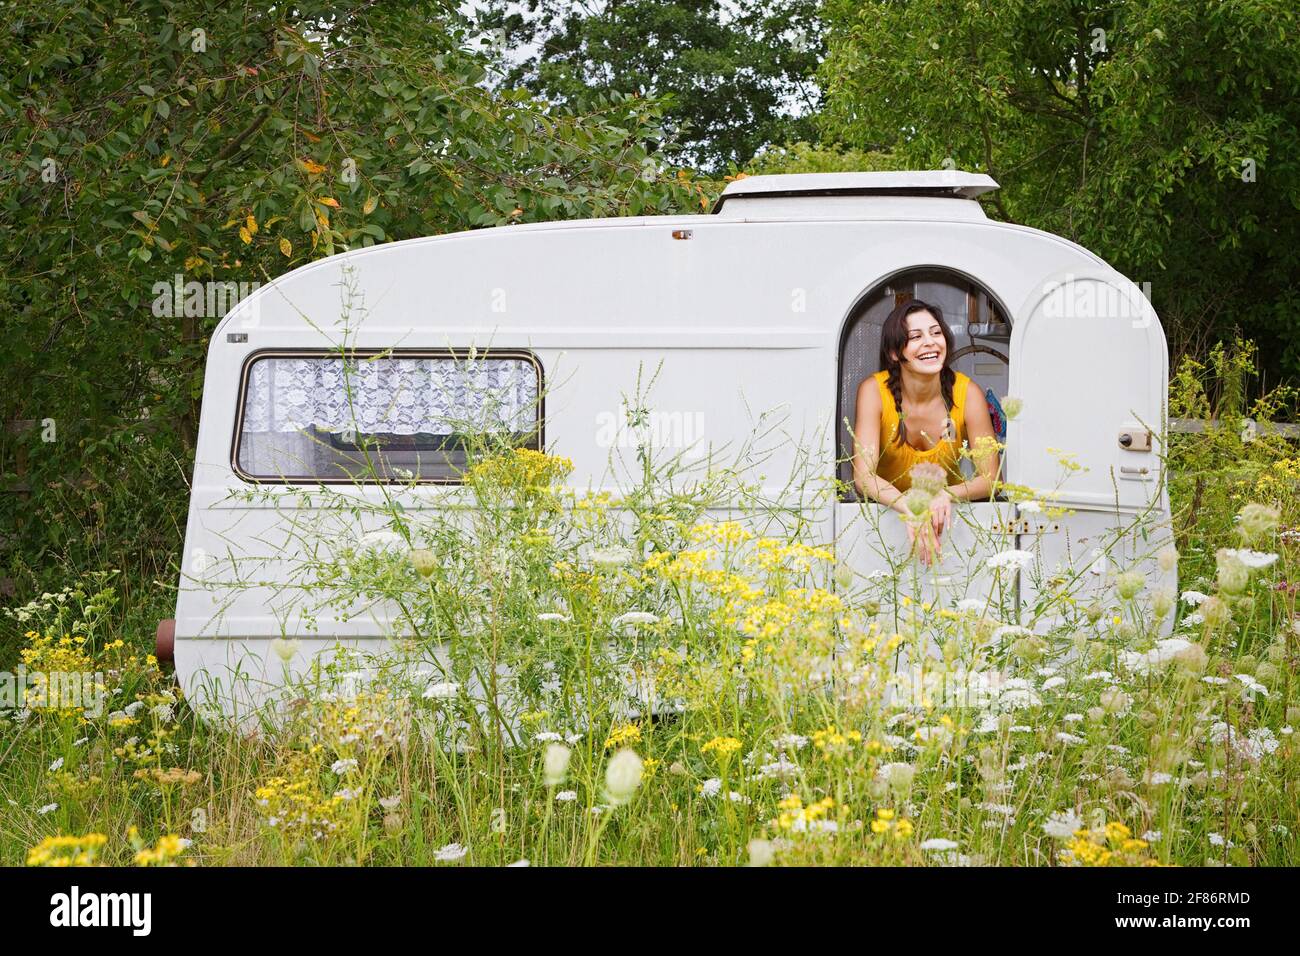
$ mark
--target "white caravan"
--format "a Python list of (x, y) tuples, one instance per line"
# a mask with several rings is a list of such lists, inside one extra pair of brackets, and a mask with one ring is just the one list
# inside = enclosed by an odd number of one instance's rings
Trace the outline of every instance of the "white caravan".
[[(231, 710), (233, 685), (284, 680), (285, 668), (270, 650), (274, 637), (299, 638), (294, 672), (339, 643), (382, 650), (391, 625), (381, 610), (305, 620), (273, 600), (274, 582), (294, 558), (282, 523), (318, 519), (304, 490), (336, 479), (361, 427), (389, 440), (381, 469), (412, 465), (427, 484), (360, 483), (349, 493), (379, 501), (399, 486), (407, 508), (446, 508), (456, 501), (454, 453), (426, 465), (450, 418), (472, 418), (483, 409), (457, 406), (449, 372), (473, 349), (476, 382), (497, 396), (493, 412), (525, 431), (541, 422), (543, 448), (573, 460), (570, 486), (610, 490), (611, 426), (640, 371), (660, 369), (651, 399), (682, 443), (698, 450), (744, 443), (766, 409), (782, 409), (786, 437), (749, 476), (777, 497), (795, 465), (841, 483), (839, 493), (788, 503), (806, 510), (807, 526), (860, 576), (881, 570), (906, 539), (899, 521), (876, 505), (857, 501), (849, 482), (853, 401), (859, 381), (876, 372), (881, 322), (895, 304), (913, 296), (941, 306), (957, 340), (953, 364), (995, 395), (1022, 398), (1025, 411), (1008, 425), (1003, 477), (1070, 511), (1060, 517), (1004, 501), (960, 505), (946, 562), (981, 563), (989, 547), (1032, 549), (1039, 573), (1018, 584), (1027, 592), (1062, 569), (1096, 565), (1101, 537), (1146, 515), (1159, 536), (1168, 534), (1169, 510), (1160, 454), (1168, 376), (1165, 336), (1149, 303), (1134, 284), (1085, 249), (1053, 234), (988, 219), (976, 197), (998, 187), (987, 175), (935, 171), (756, 176), (730, 183), (711, 215), (620, 218), (520, 225), (403, 241), (346, 252), (296, 269), (255, 291), (222, 319), (210, 344), (176, 618), (159, 624), (159, 656), (172, 657), (185, 693)], [(374, 357), (357, 388), (345, 386), (338, 352), (342, 339), (354, 354)], [(1085, 466), (1063, 481), (1060, 448)], [(1149, 529), (1124, 548), (1154, 554)], [(255, 557), (257, 574), (232, 575), (231, 564)], [(354, 313), (341, 325), (341, 295)], [(1151, 563), (1152, 578), (1174, 583)]]

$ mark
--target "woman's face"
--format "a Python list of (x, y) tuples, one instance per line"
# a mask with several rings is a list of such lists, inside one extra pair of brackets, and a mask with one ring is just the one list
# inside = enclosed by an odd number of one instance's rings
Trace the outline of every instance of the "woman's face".
[(929, 311), (920, 311), (908, 315), (906, 319), (908, 340), (901, 357), (902, 362), (911, 370), (923, 374), (936, 374), (942, 371), (946, 358), (947, 344), (938, 320)]

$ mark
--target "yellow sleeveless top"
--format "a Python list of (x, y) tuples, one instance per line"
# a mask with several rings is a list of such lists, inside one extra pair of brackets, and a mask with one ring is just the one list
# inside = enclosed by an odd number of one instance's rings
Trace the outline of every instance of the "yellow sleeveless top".
[(888, 387), (888, 371), (881, 371), (873, 376), (881, 394), (882, 408), (880, 440), (882, 445), (876, 471), (878, 476), (888, 481), (901, 491), (909, 491), (911, 484), (909, 472), (914, 465), (923, 462), (933, 462), (948, 472), (948, 484), (955, 484), (965, 480), (959, 469), (960, 451), (966, 440), (964, 410), (970, 378), (957, 371), (953, 389), (953, 406), (950, 413), (955, 429), (955, 440), (942, 440), (926, 451), (918, 451), (905, 441), (899, 444), (896, 440), (900, 421), (899, 411)]

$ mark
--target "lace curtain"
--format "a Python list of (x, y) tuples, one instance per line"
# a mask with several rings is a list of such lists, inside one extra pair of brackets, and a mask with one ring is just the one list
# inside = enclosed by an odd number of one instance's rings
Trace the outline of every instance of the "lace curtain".
[(254, 362), (245, 402), (243, 431), (257, 433), (295, 433), (312, 426), (331, 433), (354, 429), (361, 434), (446, 434), (465, 429), (531, 431), (537, 419), (538, 378), (534, 364), (520, 358), (485, 358), (475, 359), (382, 357), (373, 359), (322, 358), (266, 358)]

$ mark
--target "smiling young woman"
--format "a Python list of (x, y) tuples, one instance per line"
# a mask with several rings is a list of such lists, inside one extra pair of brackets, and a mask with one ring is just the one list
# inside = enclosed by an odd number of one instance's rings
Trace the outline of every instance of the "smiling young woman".
[[(912, 467), (929, 462), (943, 471), (946, 484), (929, 502), (933, 537), (924, 534), (918, 547), (924, 562), (938, 556), (938, 544), (949, 526), (953, 501), (988, 499), (998, 470), (998, 455), (981, 457), (977, 476), (966, 480), (959, 468), (962, 445), (976, 446), (980, 439), (994, 437), (994, 428), (982, 391), (969, 377), (948, 367), (954, 339), (938, 307), (913, 299), (894, 308), (882, 325), (879, 372), (859, 383), (855, 424), (854, 482), (861, 494), (905, 514)], [(917, 525), (908, 521), (909, 534), (915, 541)]]

